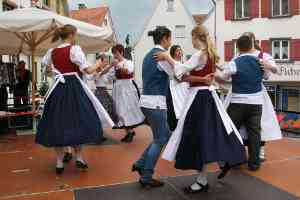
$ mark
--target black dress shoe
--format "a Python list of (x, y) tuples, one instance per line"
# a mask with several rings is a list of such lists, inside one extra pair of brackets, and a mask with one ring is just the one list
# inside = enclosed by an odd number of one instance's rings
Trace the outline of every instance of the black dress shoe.
[(132, 142), (135, 135), (135, 132), (128, 132), (126, 136), (120, 140), (122, 141), (120, 142), (131, 143)]
[(76, 167), (79, 169), (85, 170), (88, 169), (88, 165), (85, 163), (77, 160), (76, 163)]
[(227, 174), (230, 170), (231, 168), (229, 164), (227, 163), (226, 162), (225, 166), (223, 166), (220, 173), (217, 178), (219, 179), (223, 179)]
[(142, 173), (142, 169), (136, 165), (134, 164), (133, 163), (132, 170), (130, 171), (134, 172), (138, 172), (138, 173), (141, 177)]
[(191, 186), (184, 188), (184, 193), (189, 194), (193, 194), (203, 192), (207, 192), (209, 190), (209, 186), (208, 184), (204, 185), (197, 182), (196, 183), (198, 186), (199, 184), (200, 189), (196, 190), (192, 189), (192, 188)]
[(140, 185), (144, 188), (155, 188), (164, 186), (164, 182), (154, 179), (150, 179), (152, 180), (146, 181), (139, 180)]
[(70, 162), (72, 159), (73, 158), (72, 153), (66, 152), (65, 153), (63, 158), (63, 162), (66, 163)]
[(60, 168), (56, 167), (56, 174), (60, 175), (61, 174), (64, 172), (64, 167)]

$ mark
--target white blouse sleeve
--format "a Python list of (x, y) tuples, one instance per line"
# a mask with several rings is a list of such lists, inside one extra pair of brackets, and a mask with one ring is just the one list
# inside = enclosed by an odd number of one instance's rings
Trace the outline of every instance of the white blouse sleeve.
[(52, 61), (52, 50), (54, 49), (49, 49), (45, 55), (42, 59), (42, 64), (46, 66), (51, 66), (53, 64)]
[(133, 73), (134, 71), (134, 65), (132, 61), (130, 60), (126, 60), (124, 64), (124, 67), (130, 72), (128, 73)]
[(75, 45), (77, 46), (72, 46), (70, 56), (71, 61), (75, 64), (79, 66), (80, 70), (82, 71), (87, 68), (88, 68), (88, 66), (87, 62), (86, 57), (80, 46)]
[(274, 59), (275, 58), (271, 57), (273, 56), (267, 53), (264, 53), (263, 55), (263, 59), (267, 60), (270, 65), (274, 67), (274, 70), (275, 68), (277, 72), (279, 72), (279, 68)]
[(181, 79), (183, 75), (197, 68), (199, 70), (203, 69), (203, 68), (205, 65), (205, 63), (201, 63), (201, 58), (200, 60), (201, 55), (201, 51), (194, 53), (189, 60), (188, 60), (184, 63), (176, 62), (174, 67), (175, 75), (180, 79)]

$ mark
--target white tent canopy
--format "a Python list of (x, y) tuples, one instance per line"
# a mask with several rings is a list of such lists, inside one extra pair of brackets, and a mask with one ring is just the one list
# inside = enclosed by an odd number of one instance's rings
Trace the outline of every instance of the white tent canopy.
[(105, 27), (100, 27), (66, 17), (57, 14), (53, 12), (35, 8), (27, 8), (23, 9), (17, 9), (10, 11), (0, 13), (0, 54), (7, 54), (14, 55), (21, 52), (27, 55), (32, 55), (32, 48), (28, 45), (35, 45), (35, 55), (43, 55), (48, 49), (57, 45), (52, 43), (51, 42), (53, 30), (57, 27), (67, 24), (74, 25), (78, 30), (78, 43), (86, 53), (94, 53), (107, 50), (114, 44), (112, 30)]
[[(54, 32), (57, 28), (67, 24), (74, 25), (78, 31), (78, 43), (86, 53), (95, 53), (108, 50), (114, 44), (112, 31), (106, 27), (100, 27), (83, 22), (59, 15), (53, 12), (35, 8), (26, 8), (24, 9), (17, 9), (10, 11), (0, 13), (0, 55), (16, 55), (21, 53), (31, 56), (31, 63), (35, 63), (35, 56), (40, 56), (45, 54), (49, 48), (57, 46), (59, 44), (51, 43), (51, 40)], [(35, 102), (36, 69), (36, 66), (32, 66), (32, 102)], [(33, 111), (35, 111), (35, 103), (33, 103)]]

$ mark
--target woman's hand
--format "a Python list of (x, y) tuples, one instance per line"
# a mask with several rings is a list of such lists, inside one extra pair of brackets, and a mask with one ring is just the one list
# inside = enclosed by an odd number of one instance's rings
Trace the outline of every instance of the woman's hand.
[(259, 62), (260, 63), (263, 70), (271, 71), (273, 73), (277, 73), (277, 67), (272, 65), (271, 65), (269, 61), (265, 59), (260, 59)]
[(157, 52), (159, 53), (155, 53), (154, 56), (155, 60), (160, 61), (168, 61), (170, 56), (168, 52)]
[(207, 75), (204, 77), (204, 83), (208, 85), (211, 85), (213, 83), (215, 75), (216, 74), (212, 73)]

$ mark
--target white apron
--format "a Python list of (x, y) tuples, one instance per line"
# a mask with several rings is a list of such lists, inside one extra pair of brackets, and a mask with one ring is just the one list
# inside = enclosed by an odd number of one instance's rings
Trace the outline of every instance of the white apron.
[(205, 90), (209, 89), (212, 95), (217, 107), (217, 109), (221, 117), (224, 126), (228, 135), (232, 133), (233, 132), (238, 137), (239, 141), (243, 144), (242, 138), (227, 113), (213, 86), (209, 87), (192, 87), (188, 90), (188, 94), (185, 103), (185, 107), (179, 120), (177, 126), (175, 130), (171, 136), (167, 145), (162, 155), (162, 158), (169, 161), (173, 161), (175, 159), (179, 145), (181, 141), (184, 125), (186, 116), (199, 90)]
[(94, 94), (88, 87), (80, 78), (76, 72), (68, 73), (63, 73), (65, 74), (60, 73), (57, 69), (53, 69), (53, 71), (56, 75), (55, 76), (55, 82), (51, 88), (47, 93), (45, 96), (45, 104), (48, 98), (54, 90), (59, 83), (65, 83), (65, 81), (64, 76), (73, 75), (75, 75), (77, 79), (78, 79), (85, 92), (92, 103), (94, 107), (101, 122), (103, 128), (110, 128), (114, 126), (114, 122), (111, 119), (109, 115), (97, 98)]
[(170, 88), (173, 104), (175, 114), (177, 119), (180, 119), (181, 114), (184, 108), (185, 102), (188, 95), (189, 89), (189, 85), (187, 82), (183, 82), (181, 83), (175, 80), (170, 80)]
[[(269, 141), (282, 139), (282, 134), (276, 115), (272, 102), (265, 87), (263, 85), (263, 95), (264, 99), (262, 107), (261, 129), (261, 140), (264, 141)], [(227, 96), (224, 102), (224, 107), (227, 109), (231, 101), (232, 95), (232, 88), (230, 88), (228, 92)], [(247, 139), (247, 133), (245, 127), (241, 127), (240, 132), (240, 133), (244, 139)]]

